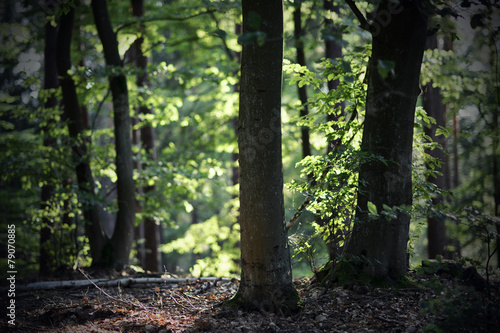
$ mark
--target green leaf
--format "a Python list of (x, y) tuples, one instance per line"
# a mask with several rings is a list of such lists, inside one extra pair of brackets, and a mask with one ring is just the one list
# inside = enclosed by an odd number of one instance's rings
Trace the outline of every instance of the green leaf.
[(218, 29), (213, 32), (214, 36), (215, 35), (223, 40), (225, 40), (227, 36), (227, 32), (221, 29)]
[(451, 130), (449, 128), (445, 127), (440, 127), (436, 129), (435, 135), (437, 136), (441, 136), (441, 135), (445, 137), (449, 137), (451, 134)]
[(371, 214), (377, 215), (378, 213), (377, 214), (377, 209), (376, 205), (369, 201), (368, 200), (367, 207), (368, 209)]
[(62, 7), (64, 15), (67, 15), (69, 12), (71, 8), (70, 7), (70, 6), (65, 5), (64, 7), (63, 5), (63, 9)]

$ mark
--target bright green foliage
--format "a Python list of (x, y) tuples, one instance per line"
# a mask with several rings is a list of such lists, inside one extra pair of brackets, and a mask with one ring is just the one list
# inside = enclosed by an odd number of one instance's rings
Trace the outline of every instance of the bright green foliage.
[[(338, 59), (333, 61), (325, 60), (319, 64), (320, 72), (314, 73), (303, 67), (293, 64), (285, 65), (285, 72), (295, 75), (289, 80), (290, 84), (309, 85), (315, 88), (315, 92), (309, 100), (310, 113), (306, 118), (297, 119), (297, 125), (309, 127), (312, 133), (322, 138), (324, 151), (328, 142), (333, 142), (335, 146), (326, 156), (322, 153), (304, 158), (297, 166), (302, 168), (301, 175), (302, 180), (293, 180), (287, 185), (291, 190), (305, 194), (311, 201), (306, 209), (321, 219), (325, 219), (327, 223), (312, 222), (316, 234), (320, 235), (327, 243), (332, 241), (334, 234), (342, 235), (334, 246), (340, 247), (344, 246), (344, 239), (348, 234), (355, 209), (357, 188), (357, 169), (360, 162), (364, 157), (359, 150), (365, 92), (366, 88), (363, 82), (364, 73), (366, 64), (366, 53), (360, 52), (345, 55), (343, 59)], [(325, 91), (326, 80), (336, 80), (340, 81), (338, 89)], [(311, 254), (311, 245), (300, 241), (298, 251)], [(326, 121), (326, 114), (334, 114), (338, 120)], [(345, 102), (345, 108), (343, 114), (339, 102)]]
[[(415, 217), (424, 216), (429, 209), (433, 209), (431, 201), (432, 198), (439, 195), (446, 195), (447, 193), (442, 189), (437, 188), (434, 184), (428, 181), (428, 177), (435, 177), (441, 174), (435, 169), (445, 163), (427, 153), (435, 149), (441, 150), (445, 149), (423, 132), (425, 127), (429, 128), (436, 123), (435, 119), (429, 116), (422, 107), (417, 107), (416, 112), (416, 117), (414, 125), (414, 141), (413, 145), (414, 149), (413, 155), (413, 182), (414, 210)], [(450, 132), (450, 128), (440, 128), (435, 135), (441, 135), (448, 136)]]
[[(495, 210), (494, 193), (498, 191), (498, 185), (495, 185), (494, 166), (500, 159), (498, 140), (498, 106), (500, 99), (498, 77), (498, 25), (491, 11), (487, 7), (469, 4), (462, 14), (467, 19), (455, 21), (452, 29), (459, 38), (453, 42), (453, 51), (435, 50), (426, 51), (422, 74), (423, 85), (432, 80), (434, 86), (440, 87), (443, 100), (447, 105), (449, 119), (456, 119), (456, 131), (448, 136), (449, 171), (453, 195), (450, 207), (436, 207), (434, 214), (446, 214), (450, 217), (447, 229), (452, 240), (448, 250), (463, 255), (481, 259), (482, 264), (486, 265), (490, 258), (484, 249), (487, 244), (484, 239), (475, 236), (470, 230), (481, 225), (480, 219), (471, 218), (470, 211), (477, 211), (487, 215), (499, 215)], [(458, 164), (459, 174), (453, 174), (453, 162)], [(494, 226), (490, 225), (490, 230), (495, 230)], [(497, 170), (496, 180), (500, 177)], [(444, 128), (443, 132), (452, 132)], [(453, 144), (457, 149), (453, 152)]]
[[(65, 129), (61, 127), (59, 110), (40, 109), (38, 115), (41, 121), (30, 128), (20, 131), (8, 131), (1, 133), (0, 164), (1, 168), (2, 202), (5, 214), (2, 214), (2, 225), (16, 224), (18, 232), (26, 241), (22, 242), (21, 237), (16, 245), (19, 253), (24, 253), (23, 259), (18, 263), (23, 270), (23, 262), (27, 265), (32, 265), (36, 259), (30, 256), (37, 247), (36, 234), (47, 222), (53, 236), (48, 253), (53, 253), (53, 268), (59, 268), (74, 264), (80, 246), (75, 242), (76, 232), (75, 219), (79, 213), (80, 206), (83, 201), (79, 202), (76, 196), (75, 187), (72, 183), (70, 173), (70, 153), (68, 146), (58, 145), (54, 147), (43, 146), (41, 139), (37, 132), (48, 132), (60, 142), (68, 142)], [(41, 187), (49, 183), (57, 184), (54, 188), (50, 201), (43, 208), (38, 204)], [(14, 128), (15, 124), (11, 122), (9, 127)], [(24, 113), (16, 112), (16, 116)], [(48, 119), (56, 119), (56, 122)], [(22, 109), (13, 108), (17, 111)], [(4, 113), (8, 116), (13, 114)]]
[[(356, 206), (356, 196), (358, 189), (357, 173), (359, 164), (368, 159), (379, 159), (379, 156), (368, 156), (359, 150), (366, 94), (366, 86), (363, 82), (370, 48), (361, 48), (334, 61), (324, 61), (320, 63), (322, 71), (318, 74), (296, 64), (285, 65), (285, 72), (293, 74), (290, 84), (301, 84), (313, 86), (316, 92), (309, 100), (310, 114), (307, 118), (297, 119), (297, 125), (308, 126), (314, 134), (326, 141), (334, 142), (335, 148), (326, 155), (320, 151), (318, 155), (308, 156), (296, 165), (302, 168), (300, 180), (294, 179), (287, 185), (290, 189), (304, 194), (311, 202), (306, 208), (318, 218), (328, 220), (326, 224), (313, 221), (314, 235), (321, 235), (326, 242), (331, 242), (335, 235), (335, 247), (339, 249), (344, 245), (344, 239), (350, 235), (350, 229)], [(373, 204), (368, 205), (372, 218), (382, 214), (388, 220), (396, 217), (400, 211), (415, 217), (426, 216), (428, 210), (432, 209), (431, 198), (443, 192), (427, 181), (428, 176), (436, 173), (435, 166), (441, 163), (426, 153), (426, 149), (443, 149), (424, 134), (423, 128), (436, 121), (426, 115), (422, 108), (417, 108), (415, 125), (413, 182), (415, 199), (413, 207), (377, 207)], [(296, 254), (318, 255), (301, 233), (292, 237), (296, 246)], [(326, 80), (340, 79), (338, 90), (325, 91)], [(336, 121), (324, 121), (328, 112), (339, 117)], [(339, 103), (346, 102), (343, 115)], [(441, 129), (442, 134), (447, 134), (449, 129)], [(413, 251), (412, 241), (409, 250)], [(314, 243), (314, 236), (310, 239)]]
[[(113, 1), (110, 13), (118, 37), (120, 54), (124, 59), (124, 68), (105, 67), (101, 47), (89, 7), (77, 5), (76, 26), (72, 48), (72, 76), (76, 83), (80, 103), (89, 114), (89, 125), (82, 140), (87, 143), (97, 196), (91, 197), (78, 192), (67, 127), (59, 109), (48, 110), (41, 107), (50, 93), (60, 97), (60, 91), (42, 91), (43, 24), (46, 15), (35, 8), (13, 15), (13, 23), (0, 22), (0, 53), (3, 69), (0, 89), (0, 226), (16, 223), (19, 268), (36, 272), (41, 222), (47, 220), (54, 234), (54, 267), (88, 263), (88, 245), (83, 232), (82, 206), (97, 202), (102, 204), (112, 222), (116, 205), (113, 194), (116, 179), (111, 97), (106, 76), (121, 70), (127, 75), (132, 115), (136, 120), (134, 130), (150, 123), (156, 130), (157, 157), (154, 162), (140, 146), (133, 147), (136, 161), (142, 166), (134, 174), (137, 188), (155, 184), (155, 191), (136, 194), (143, 207), (135, 221), (142, 221), (147, 215), (163, 226), (168, 270), (181, 269), (195, 275), (235, 276), (238, 272), (239, 239), (237, 187), (232, 182), (233, 155), (237, 150), (234, 120), (237, 114), (239, 69), (236, 53), (246, 41), (264, 36), (240, 36), (235, 31), (240, 19), (240, 1), (177, 0), (146, 2), (145, 15), (139, 19), (132, 17), (128, 1)], [(366, 159), (380, 157), (363, 155), (359, 149), (364, 116), (366, 63), (370, 54), (369, 33), (358, 30), (359, 23), (345, 3), (340, 1), (340, 15), (324, 12), (321, 1), (305, 1), (302, 5), (305, 34), (303, 38), (308, 64), (304, 68), (288, 60), (283, 67), (289, 82), (283, 86), (283, 155), (284, 175), (287, 182), (285, 209), (292, 215), (305, 198), (310, 200), (290, 238), (297, 253), (307, 258), (313, 268), (327, 255), (321, 240), (330, 241), (333, 235), (341, 235), (334, 245), (341, 249), (350, 230), (356, 203), (358, 165)], [(454, 242), (449, 249), (486, 261), (495, 248), (494, 190), (492, 170), (493, 158), (500, 154), (493, 145), (498, 139), (494, 116), (499, 104), (498, 87), (498, 51), (491, 42), (498, 34), (498, 29), (478, 5), (470, 8), (476, 33), (472, 38), (460, 28), (446, 28), (457, 37), (455, 51), (426, 50), (422, 71), (422, 87), (431, 80), (441, 91), (450, 117), (458, 116), (460, 132), (457, 138), (449, 127), (435, 132), (447, 137), (449, 159), (459, 158), (461, 186), (450, 193), (437, 188), (427, 181), (441, 163), (425, 152), (429, 149), (443, 149), (425, 135), (424, 128), (435, 122), (418, 107), (414, 130), (413, 207), (368, 207), (373, 216), (380, 214), (391, 220), (401, 209), (412, 215), (411, 252), (417, 257), (423, 245), (424, 218), (430, 214), (445, 214), (449, 219), (448, 229)], [(137, 71), (130, 46), (138, 36), (144, 37), (143, 50), (149, 58), (147, 85), (138, 89), (135, 80)], [(285, 58), (294, 59), (292, 12), (294, 3), (285, 2)], [(310, 128), (313, 155), (301, 160), (299, 145), (300, 126)], [(309, 89), (309, 116), (300, 119), (296, 93), (296, 84)], [(332, 38), (343, 46), (343, 59), (325, 60), (323, 42)], [(55, 183), (54, 194), (46, 209), (41, 209), (40, 195), (41, 185)], [(451, 208), (432, 206), (432, 197), (444, 194), (452, 203)], [(381, 74), (390, 75), (394, 64), (381, 61), (377, 67)], [(373, 12), (373, 2), (356, 1), (361, 12)], [(66, 5), (48, 18), (54, 24), (68, 10)], [(323, 24), (325, 18), (332, 19), (339, 29), (335, 32), (329, 31)], [(46, 133), (55, 139), (55, 146), (45, 147), (42, 140)], [(338, 89), (328, 91), (327, 80), (340, 80)], [(147, 105), (152, 114), (136, 114), (138, 105)], [(458, 157), (450, 153), (453, 139), (458, 141)], [(336, 148), (326, 154), (327, 142), (333, 142)], [(326, 122), (327, 114), (338, 116), (337, 120)], [(343, 114), (339, 102), (345, 102)]]
[[(233, 218), (221, 217), (220, 207), (231, 198), (233, 189), (228, 186), (229, 176), (226, 171), (232, 166), (231, 155), (237, 145), (231, 121), (236, 112), (237, 95), (231, 91), (238, 80), (233, 76), (238, 67), (232, 53), (238, 50), (234, 24), (239, 8), (237, 3), (224, 3), (175, 1), (168, 4), (148, 3), (145, 16), (138, 21), (130, 15), (128, 2), (115, 3), (110, 13), (118, 35), (120, 53), (124, 58), (124, 69), (105, 67), (92, 16), (86, 6), (77, 6), (77, 29), (74, 33), (72, 58), (74, 66), (70, 73), (77, 84), (80, 103), (89, 112), (89, 127), (87, 131), (91, 165), (96, 181), (97, 197), (85, 197), (78, 193), (74, 176), (65, 124), (58, 113), (37, 109), (49, 92), (40, 91), (40, 52), (43, 48), (43, 38), (36, 37), (37, 27), (25, 26), (16, 23), (6, 24), (3, 33), (15, 29), (15, 38), (8, 38), (11, 45), (0, 50), (4, 59), (19, 60), (21, 68), (26, 72), (16, 84), (25, 87), (20, 99), (2, 89), (1, 102), (1, 144), (2, 196), (7, 197), (5, 209), (8, 223), (26, 221), (25, 225), (33, 240), (19, 245), (20, 251), (29, 254), (31, 265), (36, 259), (37, 234), (40, 229), (39, 221), (46, 217), (50, 222), (57, 241), (54, 251), (71, 250), (70, 255), (60, 253), (58, 265), (74, 266), (78, 252), (85, 255), (88, 250), (81, 236), (83, 225), (81, 207), (89, 202), (100, 202), (111, 217), (116, 208), (112, 195), (116, 178), (115, 172), (111, 101), (106, 77), (117, 71), (124, 71), (128, 78), (131, 107), (145, 104), (154, 111), (151, 115), (138, 115), (137, 130), (147, 122), (157, 128), (158, 160), (153, 163), (140, 147), (133, 147), (142, 166), (134, 176), (138, 186), (156, 185), (155, 191), (148, 193), (148, 201), (141, 194), (137, 198), (146, 202), (138, 216), (138, 222), (146, 215), (167, 226), (175, 226), (183, 221), (182, 216), (191, 214), (208, 200), (207, 212), (202, 216), (228, 232), (218, 232), (219, 252), (224, 252), (226, 247), (232, 248), (237, 241)], [(149, 85), (139, 90), (135, 85), (136, 69), (128, 49), (137, 36), (139, 23), (144, 24), (144, 51), (151, 59), (148, 69)], [(40, 210), (40, 186), (50, 181), (58, 186), (48, 209)], [(42, 147), (41, 129), (48, 130), (57, 143), (53, 148)], [(22, 54), (27, 46), (32, 47), (35, 61)], [(63, 221), (67, 217), (77, 223), (67, 228)], [(217, 241), (206, 245), (217, 250)], [(72, 246), (62, 245), (63, 239), (76, 245)], [(234, 265), (225, 272), (236, 272)], [(23, 233), (24, 227), (18, 227), (19, 235)], [(22, 246), (26, 246), (31, 250), (22, 251)], [(57, 25), (55, 16), (50, 19)]]
[(240, 257), (240, 252), (237, 245), (240, 230), (237, 221), (238, 212), (235, 200), (227, 202), (220, 215), (215, 215), (205, 221), (195, 224), (189, 226), (184, 236), (162, 246), (162, 250), (168, 253), (176, 252), (179, 254), (192, 253), (198, 257), (200, 257), (190, 269), (190, 273), (194, 276), (222, 276), (231, 277), (239, 274), (239, 268), (236, 263)]

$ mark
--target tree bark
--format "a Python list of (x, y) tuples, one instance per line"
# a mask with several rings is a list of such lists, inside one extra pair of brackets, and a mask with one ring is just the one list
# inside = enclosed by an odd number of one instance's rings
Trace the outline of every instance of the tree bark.
[(284, 311), (296, 309), (298, 301), (298, 296), (292, 284), (291, 266), (284, 215), (281, 133), (281, 101), (283, 46), (283, 4), (281, 0), (243, 0), (243, 36), (250, 36), (258, 32), (262, 36), (266, 36), (264, 40), (255, 39), (243, 44), (241, 66), (240, 96), (238, 138), (239, 142), (240, 176), (241, 263), (242, 267), (240, 288), (233, 301), (242, 303), (248, 307), (265, 309), (269, 311)]
[[(71, 147), (73, 155), (79, 191), (83, 194), (89, 197), (96, 197), (94, 180), (90, 166), (87, 145), (88, 139), (83, 137), (84, 125), (74, 80), (68, 73), (71, 67), (71, 45), (74, 17), (74, 10), (72, 7), (67, 15), (61, 15), (57, 41), (57, 66), (60, 79), (60, 84), (62, 93), (63, 111), (68, 123), (68, 130), (71, 141)], [(102, 251), (107, 240), (103, 231), (101, 223), (101, 206), (97, 203), (84, 203), (83, 208), (83, 213), (85, 221), (85, 233), (89, 240), (91, 255), (93, 262), (99, 262)]]
[(131, 145), (131, 123), (129, 109), (128, 91), (126, 78), (122, 71), (122, 62), (119, 55), (117, 38), (112, 28), (108, 12), (106, 1), (102, 0), (92, 0), (91, 6), (98, 33), (103, 46), (105, 60), (109, 70), (117, 71), (109, 75), (110, 86), (113, 100), (115, 145), (116, 149), (116, 156), (117, 192), (118, 206), (117, 219), (110, 246), (105, 251), (108, 257), (103, 258), (102, 264), (106, 266), (113, 266), (120, 270), (129, 263), (129, 257), (134, 237), (135, 211), (135, 186), (133, 178), (132, 152)]
[[(426, 86), (423, 96), (423, 106), (429, 116), (433, 117), (437, 121), (431, 127), (425, 127), (425, 134), (431, 138), (433, 142), (437, 142), (444, 150), (446, 144), (444, 136), (435, 136), (436, 129), (446, 127), (445, 115), (446, 107), (442, 102), (442, 98), (439, 87), (433, 87), (433, 83), (429, 82)], [(438, 255), (445, 257), (447, 241), (445, 219), (443, 215), (438, 213), (430, 213), (427, 218), (428, 224), (427, 232), (428, 242), (428, 254), (429, 258), (434, 259)], [(447, 156), (444, 151), (438, 148), (431, 151), (427, 151), (433, 158), (437, 158), (442, 164), (433, 168), (438, 174), (435, 176), (428, 176), (427, 181), (433, 183), (440, 189), (447, 190), (446, 186), (445, 165), (447, 165)], [(437, 49), (437, 36), (434, 34), (427, 38), (427, 49)], [(443, 196), (439, 195), (432, 199), (433, 206), (440, 210), (439, 206), (443, 203)]]
[[(302, 28), (301, 9), (302, 1), (294, 2), (294, 11), (293, 15), (294, 21), (294, 34), (296, 53), (296, 60), (298, 64), (302, 66), (306, 66), (305, 54), (304, 49), (304, 41), (303, 43), (304, 33)], [(301, 118), (308, 116), (308, 105), (307, 86), (305, 85), (301, 86), (297, 84), (299, 98), (301, 103), (301, 108), (299, 114)], [(304, 158), (307, 156), (311, 155), (311, 151), (309, 135), (309, 128), (303, 125), (301, 128), (302, 152), (302, 157)]]
[[(497, 135), (493, 140), (492, 150), (493, 158), (492, 168), (493, 178), (493, 182), (494, 190), (493, 188), (494, 204), (494, 216), (499, 217), (500, 215), (500, 140)], [(500, 127), (500, 115), (497, 107), (493, 109), (493, 133), (499, 133)], [(497, 267), (500, 268), (500, 224), (496, 224), (496, 229), (497, 235), (496, 239), (497, 257)], [(498, 95), (497, 98), (500, 98)]]
[[(160, 253), (158, 250), (160, 239), (159, 235), (161, 230), (160, 226), (150, 217), (146, 215), (144, 220), (145, 246), (145, 269), (154, 272), (161, 271), (160, 258)], [(142, 45), (145, 39), (141, 36), (135, 41), (136, 55), (136, 67), (139, 71), (136, 77), (136, 83), (138, 87), (145, 87), (147, 83), (146, 69), (148, 61), (142, 50)], [(142, 146), (149, 160), (156, 161), (155, 143), (154, 145), (155, 137), (154, 128), (149, 124), (145, 124), (141, 129), (140, 134)], [(136, 17), (142, 17), (144, 14), (144, 0), (132, 0), (133, 15)], [(145, 104), (139, 107), (139, 113), (146, 115), (153, 113)], [(143, 191), (146, 198), (155, 189), (154, 185), (144, 187)]]
[[(402, 211), (397, 211), (397, 218), (388, 219), (380, 213), (376, 218), (369, 215), (368, 203), (373, 203), (377, 208), (379, 213), (383, 211), (384, 204), (389, 207), (410, 207), (412, 203), (412, 145), (415, 108), (419, 90), (419, 77), (427, 31), (428, 14), (424, 6), (428, 2), (402, 1), (397, 4), (390, 1), (382, 1), (377, 10), (377, 18), (370, 28), (372, 35), (372, 55), (369, 62), (366, 113), (361, 149), (370, 157), (360, 165), (358, 200), (355, 223), (349, 244), (346, 252), (350, 257), (360, 259), (361, 269), (376, 278), (389, 279), (396, 279), (405, 275), (408, 268), (407, 244), (409, 237), (409, 228), (410, 216)], [(394, 70), (383, 73), (383, 66), (392, 66)]]
[[(325, 41), (325, 57), (332, 60), (342, 57), (342, 47), (335, 39), (331, 38), (327, 38)], [(324, 0), (324, 9), (328, 10), (333, 13), (334, 12), (340, 15), (339, 9), (339, 5), (335, 6), (331, 0)], [(327, 114), (327, 121), (337, 121), (339, 117), (343, 115), (345, 102), (341, 101), (336, 107), (341, 107), (341, 115), (336, 115), (331, 113)], [(334, 90), (338, 88), (339, 84), (339, 80), (338, 79), (334, 80), (329, 80), (327, 84), (329, 90)], [(326, 27), (328, 27), (332, 33), (336, 33), (337, 29), (331, 19), (327, 19), (325, 22)], [(341, 142), (335, 141), (329, 141), (327, 149), (327, 153), (331, 152), (334, 148), (339, 146)]]
[[(344, 239), (344, 235), (342, 230), (334, 225), (334, 220), (340, 214), (344, 213), (336, 211), (330, 218), (318, 219), (319, 223), (323, 225), (327, 223), (331, 224), (330, 236), (326, 243), (330, 261), (335, 260), (342, 252), (344, 248), (339, 245)], [(332, 60), (342, 57), (342, 46), (333, 38), (325, 38), (325, 58)], [(340, 107), (340, 114), (328, 113), (326, 117), (328, 122), (338, 121), (340, 117), (344, 115), (344, 102), (342, 101), (335, 105), (335, 108)], [(325, 10), (339, 14), (339, 6), (333, 4), (333, 1), (329, 0), (324, 0), (323, 4)], [(326, 151), (327, 155), (336, 149), (340, 148), (342, 144), (339, 139), (335, 140), (329, 140)], [(338, 30), (331, 19), (325, 19), (325, 25), (330, 31), (332, 35)], [(339, 84), (339, 79), (334, 80), (329, 80), (327, 84), (329, 90), (334, 90), (338, 88)], [(333, 128), (338, 131), (338, 125)]]

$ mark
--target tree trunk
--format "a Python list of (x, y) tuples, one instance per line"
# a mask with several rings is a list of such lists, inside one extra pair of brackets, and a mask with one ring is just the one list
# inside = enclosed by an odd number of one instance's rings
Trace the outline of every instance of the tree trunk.
[(133, 178), (131, 139), (131, 123), (129, 111), (129, 105), (127, 83), (125, 75), (121, 72), (122, 62), (119, 55), (117, 39), (110, 22), (106, 1), (102, 0), (92, 0), (91, 6), (99, 37), (102, 42), (106, 64), (110, 68), (117, 68), (116, 72), (109, 75), (110, 86), (113, 100), (115, 145), (116, 149), (116, 158), (117, 190), (118, 208), (116, 224), (111, 241), (111, 246), (104, 250), (110, 255), (101, 263), (106, 266), (113, 266), (119, 270), (129, 263), (129, 257), (134, 237), (135, 211), (135, 186)]
[(452, 147), (453, 155), (452, 153), (453, 159), (453, 175), (450, 189), (456, 188), (460, 185), (459, 162), (459, 158), (458, 145), (460, 137), (460, 130), (459, 126), (458, 115), (454, 113), (452, 121), (453, 141)]
[[(332, 60), (342, 57), (342, 46), (333, 38), (325, 38), (325, 57)], [(329, 0), (324, 0), (324, 9), (328, 10), (333, 13), (334, 12), (340, 14), (339, 10), (339, 6), (334, 6), (333, 1)], [(330, 114), (332, 113), (327, 114), (327, 121), (337, 121), (341, 115), (343, 116), (344, 108), (344, 103), (343, 100), (340, 104), (335, 106), (341, 108), (341, 113), (340, 115)], [(332, 20), (328, 19), (324, 21), (327, 28), (328, 27), (333, 35), (337, 30)], [(328, 89), (333, 90), (337, 89), (339, 85), (339, 80), (338, 79), (334, 80), (328, 80)], [(327, 149), (327, 153), (331, 152), (334, 148), (339, 146), (341, 142), (335, 141), (329, 141)]]
[[(494, 204), (494, 216), (500, 217), (500, 140), (497, 135), (493, 140), (492, 150), (493, 158), (492, 172), (493, 174), (493, 182), (494, 190), (493, 188)], [(493, 133), (499, 133), (500, 127), (500, 117), (498, 107), (493, 109)], [(496, 236), (497, 259), (497, 267), (500, 268), (500, 224), (497, 223), (496, 226), (497, 238)], [(496, 97), (500, 98), (500, 96)]]
[[(71, 140), (71, 144), (79, 190), (82, 194), (91, 198), (96, 196), (94, 185), (95, 186), (90, 164), (87, 147), (88, 140), (83, 137), (84, 124), (79, 103), (74, 80), (68, 73), (71, 67), (71, 60), (70, 49), (72, 36), (74, 17), (74, 10), (72, 7), (67, 15), (61, 16), (57, 42), (57, 64), (63, 100), (63, 111), (68, 123), (68, 130)], [(83, 213), (85, 221), (85, 233), (89, 240), (91, 255), (93, 262), (99, 262), (102, 251), (107, 240), (103, 231), (101, 223), (101, 206), (97, 203), (92, 203), (84, 202), (83, 209)]]
[[(438, 255), (445, 256), (446, 247), (447, 241), (445, 219), (443, 215), (438, 213), (431, 213), (427, 218), (428, 226), (427, 230), (428, 244), (428, 256), (432, 259)], [(444, 148), (444, 142), (443, 137), (436, 137), (434, 133), (438, 126), (444, 126), (444, 110), (445, 106), (441, 103), (440, 89), (436, 87), (432, 87), (430, 82), (426, 88), (426, 92), (424, 96), (424, 108), (430, 116), (436, 119), (437, 124), (432, 126), (432, 128), (426, 128), (425, 133), (431, 137), (433, 141), (440, 143)], [(428, 176), (427, 181), (434, 184), (440, 189), (445, 189), (445, 178), (443, 173), (442, 175)], [(427, 152), (433, 157), (438, 158), (442, 163), (446, 163), (446, 156), (444, 152), (440, 150), (435, 150)], [(443, 197), (440, 194), (432, 199), (432, 205), (439, 210), (439, 206), (443, 203)], [(443, 172), (444, 168), (442, 164), (434, 169), (437, 172)]]
[[(304, 33), (302, 29), (301, 8), (302, 1), (295, 1), (294, 4), (294, 11), (293, 15), (294, 19), (294, 34), (296, 53), (296, 60), (298, 64), (302, 66), (306, 66), (304, 47), (303, 39), (304, 37)], [(301, 108), (299, 114), (301, 118), (308, 116), (308, 105), (307, 86), (305, 85), (301, 86), (297, 84), (299, 98), (301, 103)], [(309, 135), (309, 129), (306, 125), (301, 127), (302, 151), (302, 157), (304, 158), (307, 156), (311, 155), (311, 151)]]
[[(161, 229), (152, 218), (146, 214), (144, 221), (145, 245), (146, 254), (145, 255), (145, 269), (154, 272), (161, 271), (160, 258), (160, 252), (157, 250), (160, 243), (160, 235)], [(141, 35), (135, 42), (136, 52), (136, 66), (140, 71), (136, 77), (136, 83), (138, 87), (145, 87), (147, 83), (146, 69), (148, 61), (142, 50), (142, 46), (144, 39)], [(140, 134), (142, 145), (149, 160), (154, 161), (156, 160), (155, 146), (154, 142), (155, 138), (154, 128), (148, 123), (141, 127)], [(144, 0), (132, 0), (133, 16), (140, 17), (144, 16)], [(143, 191), (147, 201), (148, 194), (155, 190), (155, 185), (143, 187)], [(146, 115), (152, 113), (151, 109), (144, 105), (139, 107), (139, 113)]]
[[(56, 60), (56, 51), (57, 29), (48, 22), (45, 25), (45, 38), (44, 61), (44, 80), (43, 89), (57, 89), (59, 85), (57, 73)], [(54, 267), (52, 267), (53, 257), (49, 248), (53, 240), (51, 220), (43, 218), (40, 233), (40, 247), (39, 274), (42, 276), (49, 276)], [(41, 209), (44, 209), (50, 205), (49, 202), (53, 194), (54, 188), (54, 184), (52, 184), (52, 176), (49, 175), (48, 183), (42, 186), (41, 193)], [(44, 131), (43, 145), (46, 147), (54, 147), (57, 141), (50, 135), (50, 130), (47, 125)], [(44, 109), (50, 110), (49, 112), (58, 105), (58, 101), (55, 95), (55, 92), (51, 92), (44, 104)]]
[(283, 4), (281, 0), (243, 0), (243, 37), (264, 36), (264, 40), (257, 38), (243, 44), (241, 66), (239, 121), (240, 197), (241, 253), (242, 270), (240, 288), (232, 301), (247, 307), (265, 309), (269, 311), (288, 311), (297, 308), (298, 296), (292, 284), (291, 265), (284, 218), (281, 130), (281, 104), (283, 41)]
[[(492, 32), (494, 27), (491, 27), (490, 36), (490, 67), (492, 72), (495, 72), (493, 93), (491, 98), (492, 100), (491, 105), (496, 105), (496, 107), (492, 107), (492, 120), (491, 127), (492, 133), (496, 133), (492, 139), (492, 159), (493, 197), (494, 201), (493, 214), (496, 217), (500, 217), (500, 138), (498, 134), (500, 131), (500, 111), (498, 106), (500, 103), (500, 82), (498, 82), (499, 66), (498, 48), (496, 45), (498, 38), (498, 34)], [(500, 268), (500, 224), (496, 223), (496, 247), (497, 251), (496, 255), (497, 259), (497, 268)], [(489, 15), (493, 15), (491, 11)]]
[[(423, 106), (429, 116), (433, 117), (437, 121), (431, 127), (425, 127), (425, 134), (431, 138), (433, 142), (437, 142), (444, 150), (446, 145), (445, 136), (435, 136), (436, 129), (446, 127), (445, 112), (446, 114), (446, 106), (442, 102), (442, 96), (438, 87), (433, 87), (433, 83), (429, 82), (426, 86), (423, 96)], [(434, 259), (438, 255), (445, 257), (447, 241), (445, 219), (443, 215), (438, 213), (435, 214), (431, 213), (427, 218), (428, 224), (427, 232), (428, 242), (428, 254), (429, 258)], [(443, 150), (439, 149), (436, 149), (426, 152), (441, 162), (441, 166), (436, 166), (434, 170), (438, 173), (436, 176), (428, 176), (427, 181), (434, 184), (440, 189), (446, 190), (446, 182), (445, 167), (448, 163), (447, 156)], [(437, 36), (434, 34), (427, 38), (427, 49), (437, 49)], [(439, 211), (439, 207), (443, 202), (443, 197), (440, 195), (432, 199), (432, 203)]]
[[(342, 252), (344, 248), (339, 245), (344, 239), (344, 235), (342, 230), (334, 225), (333, 226), (334, 220), (340, 214), (344, 213), (336, 211), (327, 221), (326, 217), (323, 219), (316, 219), (323, 225), (327, 223), (331, 224), (330, 236), (326, 243), (330, 261), (335, 260)], [(325, 40), (325, 58), (332, 60), (342, 57), (342, 46), (332, 37), (327, 37)], [(328, 122), (334, 121), (338, 121), (344, 112), (344, 103), (343, 101), (335, 105), (335, 108), (340, 107), (341, 112), (339, 115), (332, 113), (328, 113), (326, 117)], [(339, 14), (339, 6), (335, 6), (331, 0), (324, 0), (323, 4), (325, 10)], [(327, 155), (341, 146), (340, 140), (332, 140), (328, 142), (326, 153)], [(325, 25), (333, 36), (337, 29), (331, 19), (325, 19)], [(329, 80), (327, 84), (329, 90), (334, 90), (338, 88), (339, 84), (339, 79), (334, 80)], [(333, 128), (338, 131), (338, 125)]]
[[(350, 257), (359, 258), (362, 263), (361, 269), (376, 278), (389, 279), (396, 279), (406, 274), (408, 266), (407, 244), (409, 237), (409, 229), (410, 215), (401, 211), (396, 211), (397, 217), (388, 219), (380, 213), (385, 207), (412, 207), (412, 145), (415, 108), (419, 90), (419, 75), (426, 39), (428, 14), (423, 6), (428, 2), (402, 1), (396, 5), (390, 1), (382, 1), (377, 10), (377, 18), (370, 28), (372, 35), (372, 54), (368, 67), (368, 86), (365, 122), (361, 149), (370, 157), (360, 165), (358, 200), (356, 218), (347, 252)], [(379, 215), (373, 218), (369, 213), (369, 202), (377, 207)]]

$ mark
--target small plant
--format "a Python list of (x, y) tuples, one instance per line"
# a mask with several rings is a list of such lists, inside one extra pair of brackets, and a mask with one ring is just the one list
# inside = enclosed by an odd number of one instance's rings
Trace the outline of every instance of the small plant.
[[(497, 295), (491, 293), (491, 289), (488, 282), (477, 273), (478, 262), (462, 258), (456, 261), (444, 260), (439, 256), (433, 260), (424, 260), (421, 266), (416, 269), (417, 274), (433, 276), (422, 284), (433, 292), (433, 296), (420, 302), (421, 310), (418, 315), (435, 315), (436, 321), (424, 327), (424, 332), (490, 331), (499, 324), (498, 312), (500, 308), (500, 301)], [(448, 279), (439, 279), (443, 275)]]
[(491, 317), (491, 303), (485, 301), (483, 295), (475, 291), (474, 288), (462, 285), (456, 285), (451, 287), (447, 286), (437, 279), (433, 278), (425, 284), (433, 291), (434, 296), (426, 300), (420, 302), (421, 309), (418, 315), (423, 315), (432, 314), (437, 318), (436, 322), (428, 324), (423, 331), (426, 332), (439, 332), (480, 331), (488, 327), (492, 328), (492, 326), (499, 320)]

